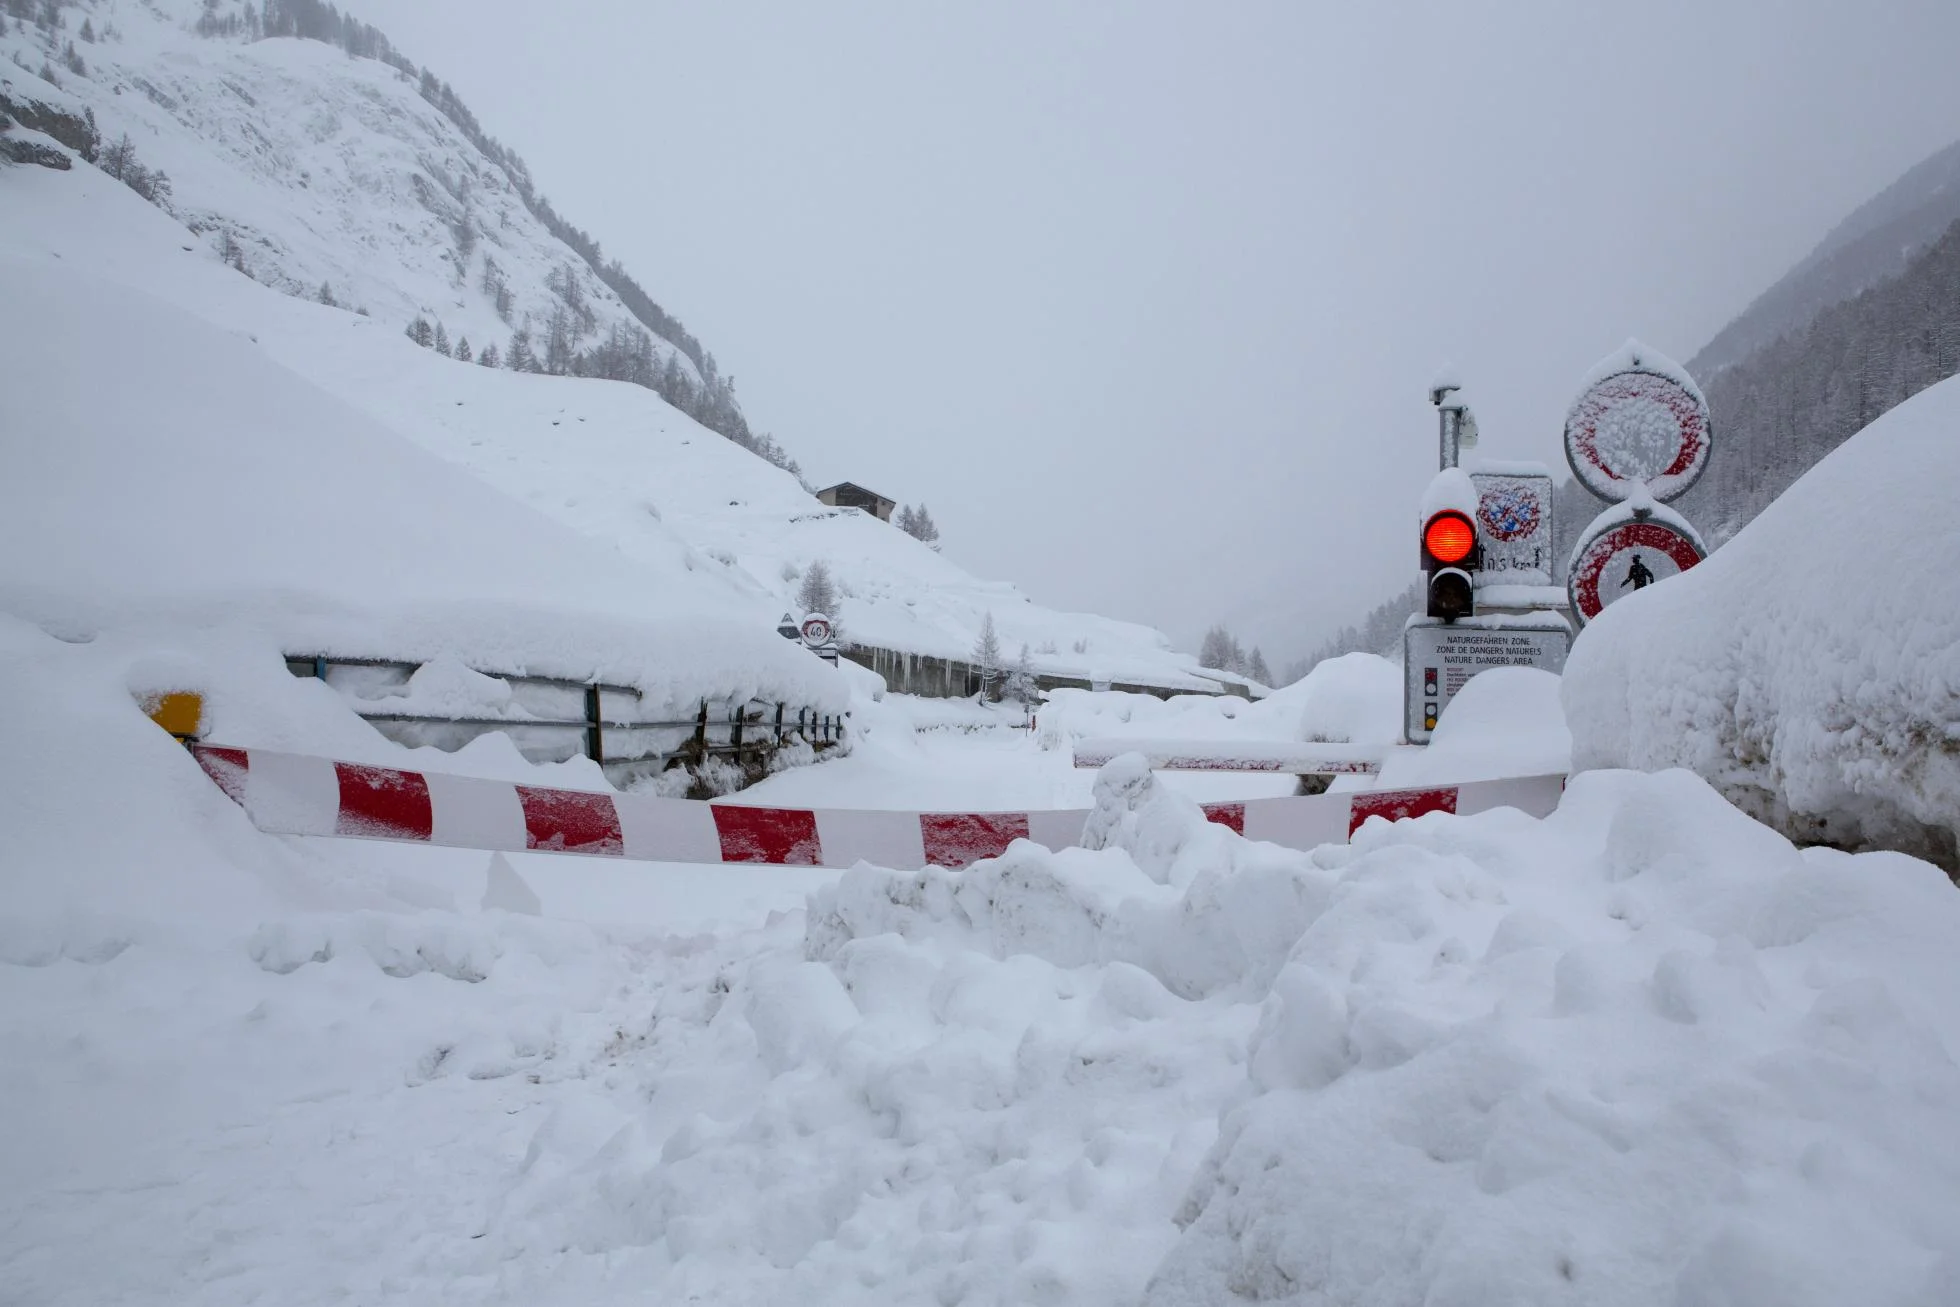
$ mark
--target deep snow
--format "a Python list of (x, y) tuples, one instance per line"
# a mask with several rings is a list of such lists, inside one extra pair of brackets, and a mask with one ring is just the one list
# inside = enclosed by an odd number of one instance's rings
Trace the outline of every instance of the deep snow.
[[(1219, 1303), (1949, 1307), (1960, 1299), (1959, 900), (1939, 870), (1905, 856), (1795, 849), (1687, 771), (1577, 775), (1557, 814), (1370, 820), (1348, 846), (1282, 851), (1204, 821), (1193, 799), (1272, 793), (1285, 777), (1152, 777), (1128, 761), (1075, 772), (1068, 745), (1085, 734), (1387, 742), (1400, 715), (1399, 673), (1379, 658), (1341, 658), (1263, 702), (1064, 693), (1024, 730), (1012, 710), (874, 696), (870, 677), (825, 670), (772, 633), (793, 565), (828, 556), (849, 586), (845, 623), (957, 655), (992, 606), (1008, 643), (1087, 643), (1110, 670), (1189, 667), (1142, 630), (1040, 611), (866, 518), (816, 508), (793, 481), (626, 386), (492, 374), (415, 350), (390, 326), (270, 293), (227, 271), (168, 219), (82, 165), (69, 175), (0, 169), (0, 296), (0, 419), (0, 854), (0, 1297), (37, 1303)], [(969, 870), (698, 868), (264, 836), (135, 705), (141, 691), (204, 683), (227, 742), (403, 762), (325, 687), (288, 677), (277, 654), (308, 637), (442, 658), (412, 693), (448, 702), (492, 692), (462, 670), (489, 651), (579, 675), (631, 675), (678, 697), (734, 681), (855, 699), (857, 752), (764, 781), (750, 801), (976, 808), (1094, 801), (1082, 849), (1018, 846)], [(1740, 798), (1767, 784), (1856, 809), (1950, 802), (1932, 706), (1952, 703), (1955, 600), (1915, 605), (1891, 575), (1951, 584), (1933, 506), (1951, 474), (1952, 385), (1921, 396), (1819, 467), (1839, 467), (1695, 572), (1619, 605), (1581, 636), (1563, 692), (1533, 671), (1485, 673), (1456, 698), (1429, 751), (1391, 749), (1384, 786), (1610, 761), (1693, 761)], [(91, 59), (169, 62), (200, 96), (232, 62), (249, 92), (366, 91), (334, 51), (166, 41), (171, 12), (117, 6), (129, 46)], [(534, 768), (494, 735), (422, 766), (590, 787), (590, 763)], [(186, 200), (216, 206), (237, 170), (202, 172), (197, 132), (141, 111)], [(1777, 583), (1835, 513), (1867, 530), (1820, 585)], [(252, 184), (229, 195), (273, 229), (294, 214)]]
[(1691, 768), (1744, 808), (1795, 837), (1857, 847), (1913, 849), (1960, 869), (1960, 534), (1953, 525), (1953, 491), (1960, 483), (1960, 382), (1947, 381), (1896, 407), (1821, 460), (1731, 541), (1697, 568), (1611, 607), (1575, 641), (1562, 690), (1579, 767)]
[[(480, 285), (484, 258), (495, 258), (517, 300), (511, 319), (538, 332), (556, 302), (546, 282), (569, 269), (580, 277), (600, 335), (627, 316), (615, 297), (530, 215), (499, 171), (391, 67), (313, 41), (200, 39), (188, 30), (202, 7), (194, 0), (142, 6), (83, 0), (67, 7), (69, 27), (114, 25), (116, 38), (79, 46), (92, 71), (55, 89), (11, 62), (0, 62), (0, 86), (96, 115), (107, 141), (129, 132), (143, 161), (171, 174), (177, 223), (80, 163), (70, 175), (8, 167), (0, 191), (10, 249), (23, 255), (41, 251), (251, 338), (266, 354), (395, 434), (468, 469), (509, 496), (629, 557), (721, 570), (752, 595), (772, 631), (812, 562), (825, 561), (837, 581), (844, 638), (893, 649), (965, 659), (990, 612), (1009, 662), (1025, 643), (1035, 669), (1205, 691), (1216, 687), (1160, 632), (1140, 625), (1038, 606), (1012, 584), (982, 580), (888, 524), (818, 503), (793, 477), (710, 432), (642, 388), (622, 383), (515, 375), (453, 362), (407, 343), (400, 330), (417, 313), (439, 319), (478, 348), (510, 336)], [(286, 293), (270, 295), (217, 262), (225, 231), (244, 244), (254, 276)], [(35, 68), (47, 57), (32, 27), (0, 34), (0, 52), (17, 52)], [(453, 230), (466, 209), (479, 238), (464, 259)], [(311, 302), (323, 281), (346, 308), (330, 310)], [(930, 488), (877, 485), (901, 499), (931, 498)]]
[[(11, 1293), (33, 1303), (601, 1302), (1303, 1303), (1946, 1304), (1960, 1281), (1952, 1214), (1960, 1200), (1955, 936), (1960, 904), (1937, 869), (1901, 856), (1798, 852), (1685, 773), (1582, 775), (1549, 821), (1505, 811), (1365, 826), (1352, 845), (1300, 853), (1249, 843), (1203, 819), (1190, 798), (1119, 761), (1099, 776), (1086, 848), (1051, 852), (1026, 844), (968, 871), (782, 872), (773, 891), (724, 870), (510, 858), (261, 835), (128, 700), (133, 650), (105, 640), (69, 645), (15, 620), (0, 626), (0, 678), (12, 729), (0, 766), (0, 1000), (0, 1257)], [(936, 729), (916, 737), (937, 750), (1042, 749), (1022, 731)], [(1543, 700), (1520, 676), (1496, 705)]]

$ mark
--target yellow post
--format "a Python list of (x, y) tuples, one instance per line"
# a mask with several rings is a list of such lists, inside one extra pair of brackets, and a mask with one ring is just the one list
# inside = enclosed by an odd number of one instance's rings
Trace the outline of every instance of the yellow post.
[(201, 693), (190, 691), (158, 692), (144, 697), (140, 704), (146, 714), (168, 733), (180, 740), (193, 740), (199, 737), (203, 711), (203, 699)]

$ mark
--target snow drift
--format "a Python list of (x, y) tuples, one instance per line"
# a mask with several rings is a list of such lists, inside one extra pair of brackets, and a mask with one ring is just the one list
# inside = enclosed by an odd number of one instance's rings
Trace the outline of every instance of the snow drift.
[[(1936, 868), (1895, 854), (1800, 853), (1684, 772), (1588, 774), (1544, 823), (1507, 811), (1364, 826), (1353, 845), (1301, 854), (1241, 840), (1139, 768), (1114, 764), (1098, 777), (1089, 847), (1051, 852), (1023, 842), (964, 873), (860, 868), (823, 877), (807, 907), (685, 936), (667, 926), (678, 868), (635, 868), (639, 893), (588, 925), (559, 916), (574, 860), (514, 856), (504, 868), (430, 851), (262, 836), (128, 700), (134, 651), (107, 637), (76, 645), (3, 621), (0, 672), (11, 727), (0, 764), (0, 1089), (0, 1254), (27, 1302), (671, 1302), (1206, 1304), (1237, 1300), (1371, 1303), (1945, 1307), (1960, 1282), (1960, 1136), (1955, 1133), (1959, 901)], [(679, 893), (703, 901), (729, 893), (722, 868)]]
[(1960, 528), (1956, 530), (1954, 491), (1960, 484), (1960, 381), (1947, 381), (1886, 414), (1818, 463), (1722, 549), (1692, 571), (1610, 608), (1576, 640), (1562, 690), (1578, 767), (1692, 768), (1738, 805), (1795, 838), (1854, 848), (1900, 848), (1960, 871)]
[[(837, 675), (769, 630), (769, 605), (671, 538), (630, 560), (564, 528), (406, 441), (274, 361), (249, 333), (225, 330), (168, 302), (30, 248), (0, 253), (0, 295), (11, 309), (0, 328), (8, 384), (0, 393), (0, 431), (10, 471), (0, 490), (0, 607), (71, 639), (147, 630), (156, 648), (227, 659), (251, 648), (273, 667), (285, 653), (456, 660), (490, 670), (629, 683), (678, 708), (732, 693), (840, 708), (846, 695)], [(168, 222), (109, 180), (38, 172), (10, 179), (27, 211), (37, 191), (96, 188), (95, 203), (141, 234)], [(191, 265), (186, 290), (263, 299), (295, 316), (337, 316), (327, 309), (278, 300), (214, 267)], [(406, 341), (382, 340), (388, 350), (418, 354)], [(113, 385), (99, 375), (104, 360), (115, 360)]]

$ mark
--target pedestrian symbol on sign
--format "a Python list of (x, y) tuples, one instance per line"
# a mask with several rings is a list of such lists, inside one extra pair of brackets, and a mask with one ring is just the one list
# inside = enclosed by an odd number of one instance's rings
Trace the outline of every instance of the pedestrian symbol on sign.
[(1621, 584), (1621, 588), (1631, 585), (1637, 590), (1645, 587), (1656, 579), (1654, 574), (1644, 563), (1639, 554), (1634, 553), (1628, 575)]

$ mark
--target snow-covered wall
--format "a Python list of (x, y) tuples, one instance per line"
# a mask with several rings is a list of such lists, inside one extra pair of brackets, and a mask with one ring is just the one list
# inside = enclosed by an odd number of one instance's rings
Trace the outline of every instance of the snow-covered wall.
[(1575, 642), (1562, 691), (1578, 767), (1692, 768), (1739, 805), (1793, 837), (1856, 848), (1895, 847), (1956, 867), (1956, 837), (1960, 837), (1960, 490), (1960, 381), (1948, 381), (1899, 406), (1819, 462), (1724, 548), (1688, 573), (1607, 609)]

